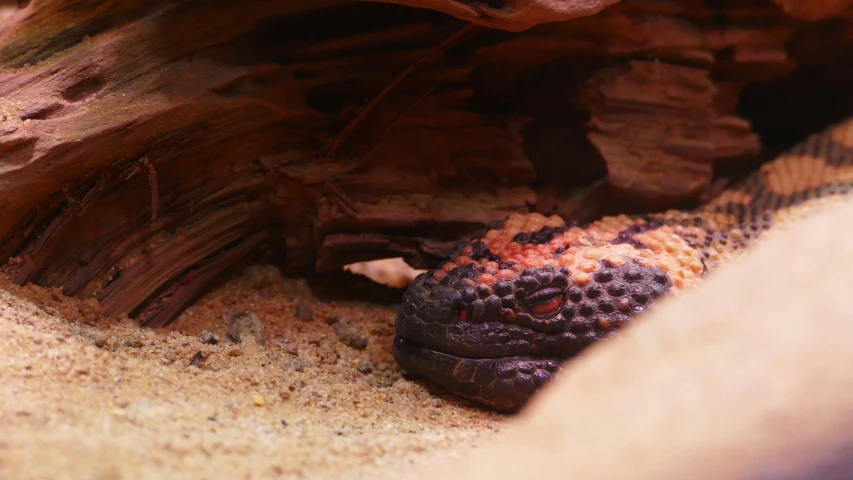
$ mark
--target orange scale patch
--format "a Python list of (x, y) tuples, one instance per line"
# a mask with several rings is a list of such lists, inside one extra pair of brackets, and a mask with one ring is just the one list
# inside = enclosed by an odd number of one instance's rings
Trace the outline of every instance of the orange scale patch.
[(648, 246), (654, 253), (653, 258), (656, 264), (670, 275), (675, 288), (679, 289), (692, 284), (699, 280), (703, 267), (699, 251), (692, 247), (682, 238), (675, 234), (670, 227), (662, 227), (662, 228), (636, 235), (637, 240)]
[(546, 219), (545, 226), (553, 228), (561, 228), (566, 226), (565, 221), (559, 216), (555, 215), (551, 215)]
[(598, 240), (607, 242), (614, 239), (621, 232), (638, 222), (624, 215), (616, 216), (606, 217), (589, 225), (589, 227), (585, 230), (583, 235), (589, 236)]
[(565, 235), (555, 235), (553, 239), (546, 244), (549, 250), (550, 251), (554, 251), (565, 246), (570, 243), (567, 239)]
[(649, 249), (658, 254), (665, 252), (667, 250), (667, 246), (671, 239), (677, 235), (668, 227), (662, 227), (660, 228), (637, 234), (635, 238)]
[(541, 258), (550, 259), (554, 250), (547, 244), (543, 244), (534, 249), (534, 254)]
[(764, 177), (764, 184), (773, 192), (780, 195), (789, 195), (801, 190), (813, 188), (819, 186), (825, 182), (824, 175), (826, 168), (826, 161), (818, 156), (804, 155), (789, 155), (780, 157), (774, 161), (763, 165), (760, 170)]
[(524, 215), (518, 214), (512, 214), (506, 219), (504, 223), (503, 230), (516, 230), (520, 228), (525, 223)]
[(513, 271), (508, 269), (501, 269), (503, 270), (499, 270), (495, 275), (495, 278), (499, 280), (508, 280), (516, 278), (517, 276), (516, 272)]
[(581, 271), (587, 273), (591, 273), (600, 267), (598, 263), (590, 260), (586, 260), (579, 263), (578, 267)]
[(720, 230), (728, 229), (736, 220), (732, 215), (719, 213), (712, 216), (706, 220), (706, 226), (713, 229)]
[(491, 244), (500, 233), (500, 230), (488, 230), (481, 240), (484, 244), (488, 245)]
[(457, 266), (464, 266), (472, 263), (476, 263), (476, 261), (467, 256), (458, 256), (454, 262)]
[(629, 244), (616, 244), (618, 245), (613, 245), (606, 250), (606, 258), (612, 258), (612, 261), (624, 264), (630, 258), (636, 259), (644, 254), (644, 252), (649, 252), (649, 249), (639, 249)]
[(544, 223), (545, 217), (537, 215), (532, 215), (527, 218), (525, 222), (522, 226), (520, 230), (523, 232), (532, 232), (537, 231), (544, 227)]
[(626, 264), (628, 259), (627, 257), (619, 254), (609, 254), (602, 259), (608, 262), (614, 266), (618, 267), (622, 266)]
[[(503, 227), (495, 237), (499, 235), (507, 235), (510, 239), (520, 232), (531, 233), (540, 230), (545, 227), (558, 228), (566, 226), (564, 220), (558, 216), (554, 215), (547, 217), (538, 213), (529, 213), (527, 214), (512, 214), (506, 220)], [(488, 232), (486, 237), (489, 238)]]
[(743, 230), (742, 230), (738, 228), (730, 230), (729, 230), (728, 234), (729, 238), (737, 240), (744, 240), (744, 234)]
[(651, 263), (658, 256), (652, 250), (648, 249), (642, 249), (637, 252), (637, 256), (636, 260), (643, 266), (649, 266)]
[(680, 242), (672, 240), (666, 241), (665, 246), (668, 252), (674, 255), (677, 255), (685, 249), (683, 248), (689, 248), (692, 252), (693, 248), (684, 244), (684, 240), (679, 237)]
[(598, 248), (588, 248), (590, 249), (585, 249), (581, 252), (581, 256), (586, 259), (591, 260), (595, 260), (600, 258), (605, 255), (605, 250)]
[[(581, 285), (590, 281), (592, 275), (599, 267), (601, 261), (606, 260), (614, 265), (623, 265), (632, 258), (642, 265), (659, 266), (670, 274), (676, 287), (688, 284), (701, 275), (703, 267), (697, 251), (691, 247), (669, 227), (654, 229), (635, 236), (649, 248), (638, 249), (628, 244), (608, 244), (621, 232), (637, 222), (624, 215), (607, 217), (584, 228), (572, 227), (543, 245), (520, 245), (512, 240), (517, 233), (538, 231), (545, 226), (556, 228), (566, 225), (558, 216), (546, 217), (539, 214), (515, 214), (506, 220), (503, 229), (489, 231), (481, 241), (504, 262), (514, 262), (514, 266), (509, 269), (500, 269), (498, 263), (491, 261), (482, 261), (483, 272), (478, 279), (479, 283), (490, 284), (500, 280), (512, 280), (525, 268), (541, 268), (547, 265), (557, 268), (566, 267), (575, 283)], [(469, 256), (473, 251), (469, 245), (458, 258), (442, 267), (441, 276), (458, 266), (463, 266), (474, 262)], [(675, 227), (700, 240), (706, 238), (704, 228), (692, 227)], [(551, 253), (569, 244), (577, 244), (567, 249), (559, 258), (553, 258)], [(678, 219), (686, 215), (682, 212), (673, 211), (671, 215)]]
[(507, 258), (512, 257), (516, 255), (522, 251), (523, 247), (515, 242), (510, 243), (506, 244), (499, 250), (501, 256)]
[(544, 262), (542, 258), (535, 255), (524, 256), (522, 262), (526, 268), (540, 268), (544, 266)]
[(695, 276), (697, 276), (701, 275), (704, 269), (704, 266), (701, 261), (699, 262), (692, 262), (688, 264), (688, 267)]
[(526, 215), (524, 227), (524, 231), (529, 232), (537, 231), (547, 226), (554, 228), (564, 226), (565, 224), (563, 220), (559, 217), (554, 215), (547, 217), (538, 213), (532, 213), (527, 215)]
[(747, 205), (752, 201), (753, 197), (752, 195), (743, 191), (735, 190), (728, 190), (721, 194), (703, 208), (705, 210), (709, 210), (718, 206), (731, 203)]

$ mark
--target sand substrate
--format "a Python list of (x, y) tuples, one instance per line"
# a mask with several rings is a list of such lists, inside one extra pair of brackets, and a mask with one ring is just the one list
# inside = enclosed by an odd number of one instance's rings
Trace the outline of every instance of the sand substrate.
[(243, 478), (398, 478), (413, 467), (427, 465), (441, 458), (465, 456), (512, 419), (474, 406), (423, 383), (405, 380), (390, 353), (395, 307), (360, 302), (320, 300), (303, 280), (283, 278), (274, 267), (254, 266), (197, 302), (170, 326), (160, 329), (140, 328), (130, 320), (108, 321), (100, 316), (98, 303), (65, 298), (58, 290), (14, 286), (5, 277), (0, 283), (0, 479)]

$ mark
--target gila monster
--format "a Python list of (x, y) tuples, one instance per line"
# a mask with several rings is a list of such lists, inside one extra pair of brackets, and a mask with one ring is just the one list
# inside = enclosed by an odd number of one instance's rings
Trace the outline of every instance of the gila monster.
[(737, 257), (765, 232), (775, 231), (825, 203), (843, 201), (853, 189), (853, 118), (807, 138), (701, 207), (690, 211), (676, 210), (638, 216), (610, 216), (585, 225), (572, 225), (557, 216), (545, 216), (535, 213), (515, 214), (473, 235), (471, 241), (458, 246), (438, 268), (419, 275), (406, 290), (397, 318), (393, 354), (398, 363), (410, 376), (423, 377), (458, 395), (499, 410), (516, 411), (547, 382), (559, 374), (562, 363), (595, 342), (612, 337), (623, 326), (667, 295), (693, 286), (707, 273)]

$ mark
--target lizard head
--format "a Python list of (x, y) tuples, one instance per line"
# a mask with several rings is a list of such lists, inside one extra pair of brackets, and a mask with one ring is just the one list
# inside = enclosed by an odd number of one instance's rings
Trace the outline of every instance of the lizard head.
[(425, 377), (454, 393), (501, 410), (515, 410), (559, 371), (560, 363), (597, 341), (611, 336), (634, 315), (642, 311), (672, 287), (672, 283), (666, 271), (642, 256), (642, 250), (627, 232), (638, 230), (628, 217), (613, 217), (609, 224), (598, 223), (584, 228), (567, 226), (558, 216), (546, 217), (536, 213), (510, 216), (506, 221), (491, 224), (490, 228), (457, 247), (441, 265), (418, 276), (405, 292), (402, 307), (397, 316), (394, 355), (399, 364), (411, 374)]

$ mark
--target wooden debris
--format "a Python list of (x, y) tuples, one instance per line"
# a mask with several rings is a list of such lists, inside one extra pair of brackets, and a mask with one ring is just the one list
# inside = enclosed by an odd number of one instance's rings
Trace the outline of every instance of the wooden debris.
[[(718, 171), (754, 158), (759, 146), (753, 123), (758, 121), (770, 139), (776, 130), (792, 137), (790, 125), (739, 115), (744, 89), (787, 77), (806, 61), (810, 73), (850, 56), (853, 19), (843, 15), (831, 19), (831, 28), (800, 22), (785, 12), (813, 19), (839, 11), (840, 2), (740, 2), (669, 2), (550, 1), (486, 3), (415, 0), (399, 2), (449, 12), (477, 25), (427, 9), (371, 2), (315, 1), (217, 3), (183, 0), (159, 2), (104, 0), (96, 10), (84, 0), (42, 0), (2, 11), (0, 35), (0, 264), (13, 281), (59, 288), (64, 294), (97, 300), (108, 317), (127, 315), (149, 325), (166, 325), (225, 272), (251, 258), (273, 259), (290, 272), (334, 272), (354, 262), (400, 256), (417, 269), (428, 267), (463, 237), (512, 212), (536, 210), (567, 212), (574, 218), (588, 218), (600, 199), (614, 196), (663, 208), (702, 198)], [(847, 85), (853, 73), (837, 68), (832, 85)], [(785, 94), (767, 106), (779, 110), (797, 100)], [(570, 193), (597, 184), (595, 195)]]

